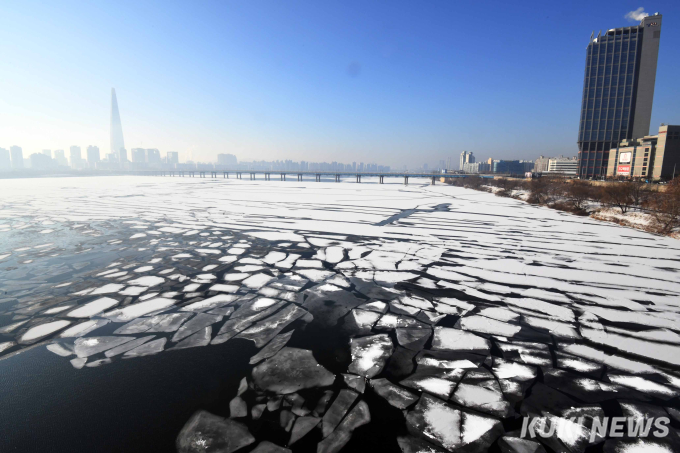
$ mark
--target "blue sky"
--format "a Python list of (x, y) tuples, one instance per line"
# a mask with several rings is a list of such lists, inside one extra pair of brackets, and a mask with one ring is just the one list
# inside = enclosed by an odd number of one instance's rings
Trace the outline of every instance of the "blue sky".
[(649, 14), (659, 11), (664, 17), (651, 131), (661, 123), (680, 124), (680, 2), (578, 1), (551, 2), (355, 1), (283, 1), (43, 2), (6, 0), (0, 3), (0, 59), (0, 147), (23, 146), (25, 155), (44, 149), (67, 149), (71, 145), (96, 145), (108, 153), (110, 89), (116, 87), (127, 148), (143, 147), (180, 152), (180, 159), (214, 161), (217, 153), (232, 152), (241, 160), (276, 159), (379, 162), (397, 167), (433, 164), (467, 149), (480, 158), (532, 158), (543, 155), (575, 155), (586, 45), (591, 32), (629, 25), (626, 13), (641, 7)]

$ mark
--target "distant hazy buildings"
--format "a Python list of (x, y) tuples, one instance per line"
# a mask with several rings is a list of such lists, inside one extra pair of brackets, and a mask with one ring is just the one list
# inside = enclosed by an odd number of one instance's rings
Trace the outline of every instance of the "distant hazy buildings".
[(539, 173), (546, 172), (548, 169), (549, 158), (542, 155), (534, 161), (534, 172)]
[(96, 168), (97, 163), (101, 161), (99, 148), (96, 146), (88, 146), (87, 151), (87, 160), (90, 168)]
[(146, 149), (145, 152), (146, 158), (146, 162), (151, 165), (153, 166), (154, 165), (161, 164), (161, 160), (160, 151), (157, 149)]
[(66, 167), (68, 166), (68, 162), (65, 156), (64, 150), (55, 150), (54, 153), (54, 158), (57, 164), (57, 165)]
[(125, 149), (122, 127), (119, 111), (115, 89), (112, 87), (111, 94), (111, 107), (110, 130), (110, 152), (118, 156), (118, 162), (125, 162), (128, 158), (123, 156), (121, 150)]
[(642, 19), (639, 25), (608, 30), (603, 36), (600, 32), (594, 39), (592, 34), (587, 48), (583, 95), (578, 140), (578, 174), (582, 177), (591, 177), (602, 176), (606, 174), (610, 150), (615, 149), (621, 141), (644, 137), (649, 133), (660, 37), (662, 15), (655, 14)]
[(70, 149), (69, 159), (71, 168), (76, 169), (81, 169), (85, 167), (85, 160), (82, 158), (81, 149), (79, 146), (71, 146)]
[(575, 157), (570, 158), (559, 156), (561, 157), (550, 158), (548, 164), (548, 168), (546, 172), (547, 173), (569, 175), (578, 175), (578, 159)]
[(45, 170), (49, 169), (53, 167), (55, 163), (53, 159), (43, 152), (44, 153), (34, 153), (30, 155), (29, 160), (30, 158), (31, 169), (38, 170)]
[(167, 152), (166, 157), (167, 164), (173, 166), (173, 167), (179, 163), (179, 156), (178, 152)]
[(236, 166), (238, 162), (236, 156), (232, 154), (218, 154), (217, 157), (217, 164), (221, 166)]
[(11, 163), (13, 169), (20, 169), (24, 168), (24, 162), (22, 148), (18, 146), (10, 146)]
[(52, 154), (51, 150), (47, 149), (43, 149), (45, 150), (42, 150), (42, 154), (50, 158), (52, 158)]
[(3, 148), (0, 148), (0, 171), (6, 171), (11, 169), (11, 163), (10, 154), (8, 150)]
[(131, 162), (136, 163), (142, 163), (146, 162), (146, 150), (142, 148), (132, 148), (131, 151), (130, 158)]

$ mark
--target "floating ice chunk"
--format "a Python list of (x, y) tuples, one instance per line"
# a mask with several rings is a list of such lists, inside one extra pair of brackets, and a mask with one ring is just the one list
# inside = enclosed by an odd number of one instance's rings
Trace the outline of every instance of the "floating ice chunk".
[[(237, 247), (233, 247), (227, 250), (227, 252), (228, 254), (233, 255), (240, 255), (246, 252), (246, 250), (245, 248)], [(213, 252), (215, 251), (211, 251), (211, 253)]]
[(243, 266), (238, 266), (234, 267), (234, 270), (239, 272), (240, 273), (244, 273), (255, 272), (264, 269), (264, 267), (260, 265), (241, 265)]
[(329, 271), (318, 269), (296, 269), (297, 273), (316, 283), (318, 283), (334, 275), (334, 273)]
[(290, 330), (290, 332), (283, 334), (278, 335), (271, 340), (263, 349), (250, 359), (249, 364), (255, 364), (263, 360), (271, 357), (276, 354), (279, 350), (283, 348), (289, 340), (294, 332)]
[(308, 260), (309, 259), (298, 259), (295, 265), (296, 268), (319, 268), (319, 269), (323, 268), (323, 265), (321, 261), (312, 259)]
[(81, 318), (91, 317), (92, 316), (102, 312), (118, 304), (120, 302), (114, 299), (108, 297), (104, 297), (78, 307), (67, 314), (68, 317)]
[(537, 288), (530, 288), (521, 293), (522, 296), (529, 298), (534, 298), (552, 301), (566, 303), (568, 304), (572, 302), (567, 296), (563, 294), (545, 290)]
[(222, 316), (199, 313), (194, 317), (186, 322), (180, 327), (172, 338), (172, 342), (177, 342), (202, 329), (222, 320)]
[(67, 329), (60, 334), (61, 338), (75, 337), (79, 337), (84, 335), (97, 329), (109, 323), (110, 321), (106, 319), (99, 319), (97, 320), (92, 320), (81, 323)]
[(419, 275), (410, 272), (392, 271), (376, 271), (373, 278), (377, 282), (390, 284), (404, 281), (419, 277)]
[(256, 347), (262, 347), (288, 325), (297, 319), (308, 313), (305, 310), (293, 304), (291, 304), (270, 317), (259, 322), (240, 333), (236, 338), (242, 338), (254, 341)]
[(399, 409), (404, 409), (415, 403), (419, 397), (415, 394), (401, 387), (394, 384), (383, 378), (384, 379), (373, 379), (369, 381), (371, 386), (377, 394), (386, 400), (391, 405)]
[(154, 338), (154, 335), (148, 335), (150, 336), (141, 337), (112, 348), (105, 351), (105, 356), (110, 358), (136, 348), (141, 345)]
[(490, 344), (488, 340), (471, 333), (461, 330), (444, 327), (435, 327), (432, 345), (433, 350), (468, 351), (473, 351), (488, 352), (490, 348)]
[(544, 313), (556, 319), (566, 321), (575, 321), (575, 317), (573, 311), (569, 308), (535, 299), (527, 298), (522, 298), (518, 299), (512, 298), (506, 298), (505, 302), (510, 305), (525, 309), (532, 310), (537, 312)]
[(93, 295), (106, 294), (119, 292), (126, 285), (119, 284), (115, 284), (111, 283), (103, 286), (94, 290), (89, 294)]
[(74, 368), (78, 369), (82, 369), (85, 365), (87, 361), (87, 358), (75, 358), (70, 360), (70, 362)]
[(427, 273), (436, 277), (439, 278), (452, 281), (475, 281), (475, 279), (471, 277), (463, 275), (452, 270), (455, 269), (461, 270), (463, 268), (451, 267), (445, 267), (433, 266), (428, 269)]
[(119, 292), (120, 295), (129, 296), (137, 296), (149, 289), (147, 287), (137, 286), (130, 286)]
[(44, 312), (44, 314), (49, 315), (57, 313), (59, 313), (73, 307), (73, 305), (67, 305), (65, 306), (57, 307), (49, 309)]
[(159, 298), (161, 297), (134, 304), (105, 313), (103, 316), (110, 319), (115, 322), (126, 322), (138, 317), (157, 311), (166, 309), (174, 305), (176, 301), (171, 299)]
[(165, 345), (168, 339), (165, 338), (160, 338), (143, 344), (132, 350), (128, 351), (124, 354), (124, 358), (137, 357), (156, 354), (163, 351)]
[(223, 277), (224, 280), (229, 282), (234, 281), (239, 281), (244, 279), (250, 276), (250, 274), (244, 273), (228, 273), (230, 274), (225, 274)]
[(305, 388), (323, 387), (332, 385), (335, 379), (334, 375), (318, 363), (310, 351), (296, 348), (284, 347), (275, 355), (254, 368), (252, 374), (254, 383), (258, 388), (280, 394), (289, 394)]
[(391, 340), (387, 334), (379, 334), (370, 336), (358, 338), (352, 338), (350, 342), (352, 361), (348, 368), (350, 372), (370, 378), (380, 373), (384, 366), (386, 361), (391, 355), (393, 351), (393, 345)]
[(678, 391), (657, 383), (638, 376), (628, 376), (608, 373), (608, 377), (612, 382), (636, 389), (637, 390), (644, 393), (649, 393), (657, 396), (663, 399), (669, 399), (680, 395)]
[(451, 400), (463, 406), (473, 408), (483, 412), (487, 412), (493, 415), (504, 417), (508, 415), (511, 409), (509, 403), (503, 399), (503, 394), (498, 390), (496, 390), (476, 384), (469, 384), (462, 381), (457, 387), (454, 393), (451, 397)]
[[(0, 353), (16, 345), (16, 343), (12, 341), (8, 341), (0, 343)], [(58, 354), (60, 353), (54, 352)], [(50, 345), (49, 345), (47, 346), (52, 346)]]
[[(58, 355), (63, 357), (67, 357), (74, 354), (73, 344), (62, 340), (47, 344), (46, 349)], [(0, 353), (3, 349), (0, 343)], [(12, 342), (12, 345), (17, 344)]]
[(292, 429), (290, 439), (287, 445), (291, 445), (293, 444), (303, 437), (319, 424), (321, 419), (317, 417), (307, 416), (298, 417)]
[(306, 239), (297, 233), (289, 232), (263, 231), (261, 232), (246, 232), (245, 234), (262, 239), (270, 241), (283, 241), (300, 242)]
[(136, 319), (114, 331), (114, 334), (125, 335), (148, 332), (173, 332), (180, 328), (182, 323), (191, 317), (192, 313), (172, 313), (168, 314), (161, 314), (148, 318), (145, 317)]
[(479, 315), (494, 319), (501, 321), (516, 321), (519, 319), (520, 315), (512, 311), (505, 308), (497, 307), (490, 307), (484, 309), (479, 312)]
[(406, 418), (408, 431), (415, 435), (420, 436), (437, 445), (449, 450), (453, 450), (474, 443), (475, 448), (470, 451), (485, 451), (503, 431), (502, 425), (500, 421), (492, 418), (480, 416), (463, 412), (427, 394), (423, 394), (414, 410), (408, 413)]
[[(143, 266), (133, 270), (135, 271), (133, 272), (142, 273), (147, 272), (152, 270), (155, 268), (152, 266)], [(149, 286), (151, 286), (150, 284)]]
[(207, 346), (211, 342), (212, 326), (208, 326), (203, 328), (191, 335), (184, 339), (171, 349), (181, 349), (195, 347)]
[(233, 293), (237, 291), (238, 291), (239, 287), (238, 285), (215, 284), (208, 289), (211, 291), (215, 291)]
[(488, 318), (484, 316), (474, 316), (463, 317), (460, 321), (460, 329), (494, 335), (499, 335), (507, 337), (512, 337), (518, 333), (521, 329), (521, 326), (508, 323), (507, 321), (502, 322), (495, 319)]
[(161, 284), (165, 281), (164, 278), (155, 276), (145, 276), (129, 281), (128, 280), (128, 284), (137, 286), (141, 286), (152, 287)]
[(250, 288), (257, 289), (261, 288), (274, 279), (274, 277), (263, 273), (259, 273), (251, 276), (243, 281), (244, 285)]
[(344, 259), (344, 251), (342, 247), (334, 246), (326, 248), (325, 253), (325, 261), (332, 263), (338, 263)]
[(176, 444), (178, 453), (196, 453), (200, 452), (231, 453), (255, 442), (255, 438), (250, 433), (245, 425), (231, 419), (224, 419), (204, 411), (197, 411), (186, 423), (177, 437)]
[(281, 261), (277, 262), (275, 266), (278, 268), (283, 269), (290, 269), (300, 257), (300, 256), (301, 255), (292, 253), (287, 256), (287, 258)]
[(283, 252), (274, 251), (270, 251), (263, 259), (264, 262), (271, 265), (276, 263), (286, 258), (287, 254)]
[(74, 353), (80, 358), (85, 358), (105, 351), (135, 339), (134, 337), (108, 336), (97, 337), (79, 338), (75, 340)]
[(176, 260), (191, 258), (194, 256), (188, 253), (181, 253), (171, 257), (171, 259)]
[(30, 328), (24, 333), (18, 341), (21, 344), (26, 344), (47, 336), (66, 327), (72, 323), (70, 321), (62, 320), (58, 320), (37, 325)]
[(552, 321), (547, 319), (529, 316), (523, 316), (523, 321), (527, 324), (537, 329), (546, 331), (557, 337), (575, 339), (581, 338), (581, 336), (574, 327), (567, 323), (556, 321)]
[(183, 292), (188, 293), (194, 292), (202, 285), (199, 283), (193, 283), (186, 285), (182, 290)]
[(504, 360), (498, 358), (494, 358), (494, 364), (492, 371), (497, 378), (502, 379), (512, 379), (520, 381), (524, 381), (533, 379), (536, 377), (537, 373), (536, 369), (532, 367), (514, 362)]
[(237, 259), (237, 257), (232, 255), (227, 255), (229, 256), (223, 256), (218, 259), (218, 261), (225, 263), (232, 263), (236, 261)]
[(417, 351), (422, 350), (432, 333), (431, 329), (412, 329), (396, 328), (396, 335), (398, 343), (405, 348)]
[(322, 419), (322, 432), (324, 437), (326, 437), (332, 433), (338, 425), (358, 396), (358, 393), (347, 389), (342, 389)]
[(238, 296), (231, 294), (220, 294), (204, 300), (198, 301), (183, 307), (179, 310), (184, 311), (203, 312), (214, 308), (223, 306), (229, 304), (238, 299)]
[(212, 270), (218, 267), (218, 265), (214, 264), (210, 265), (207, 265), (202, 268), (202, 271), (207, 272)]

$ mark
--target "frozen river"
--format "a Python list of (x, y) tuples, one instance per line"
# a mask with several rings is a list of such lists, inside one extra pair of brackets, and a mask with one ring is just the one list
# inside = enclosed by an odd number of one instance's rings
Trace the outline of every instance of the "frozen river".
[[(592, 449), (633, 452), (637, 447), (680, 452), (680, 241), (479, 192), (416, 180), (409, 184), (364, 182), (294, 182), (148, 177), (0, 180), (0, 451), (252, 451), (404, 451), (536, 451), (540, 442), (547, 451), (581, 452)], [(593, 416), (663, 416), (672, 420), (668, 437), (643, 439), (590, 436)], [(524, 416), (544, 416), (554, 424), (576, 423), (576, 435), (558, 431), (544, 438), (519, 439)]]

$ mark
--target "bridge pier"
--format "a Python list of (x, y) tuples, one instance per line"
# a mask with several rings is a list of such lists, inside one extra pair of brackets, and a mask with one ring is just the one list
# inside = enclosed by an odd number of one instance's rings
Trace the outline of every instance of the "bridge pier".
[(433, 176), (432, 177), (432, 185), (435, 185), (436, 178)]
[(340, 175), (338, 174), (334, 175), (336, 176), (336, 182), (340, 182)]
[(297, 177), (298, 177), (298, 181), (302, 181), (302, 174), (298, 174)]
[(405, 175), (404, 177), (405, 179), (404, 184), (407, 185), (408, 185), (408, 176)]
[(201, 178), (205, 178), (205, 172), (203, 171), (198, 173), (200, 174), (199, 175)]
[(356, 176), (356, 181), (357, 183), (361, 183), (361, 176), (362, 175), (358, 174)]
[(282, 181), (285, 181), (286, 179), (286, 175), (283, 173), (281, 173), (280, 177)]
[(236, 173), (237, 179), (242, 179), (242, 174), (239, 172)]
[(315, 176), (315, 180), (316, 182), (320, 182), (321, 177), (320, 174), (316, 174)]
[(223, 172), (223, 179), (228, 179), (228, 172)]
[(384, 176), (380, 175), (382, 176), (379, 176), (379, 183), (382, 184), (384, 183), (384, 179), (383, 181)]
[(251, 171), (250, 176), (250, 180), (254, 180), (255, 178), (254, 172), (253, 174)]

